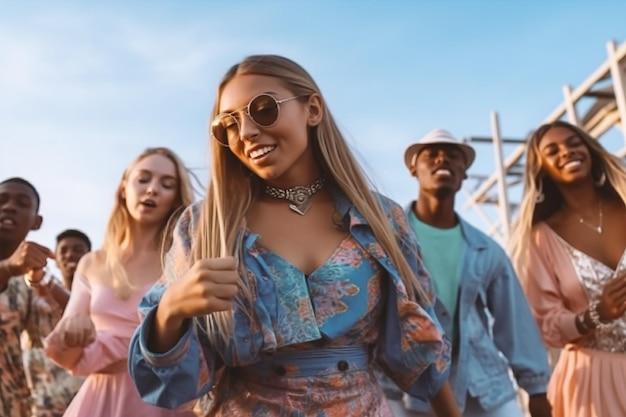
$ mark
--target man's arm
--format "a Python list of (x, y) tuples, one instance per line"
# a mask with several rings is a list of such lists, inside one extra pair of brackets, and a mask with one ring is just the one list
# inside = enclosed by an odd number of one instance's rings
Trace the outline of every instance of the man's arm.
[(550, 404), (545, 393), (542, 394), (537, 394), (529, 396), (528, 407), (530, 413), (532, 417), (552, 417), (552, 409)]
[(456, 402), (453, 391), (448, 381), (446, 381), (441, 388), (430, 401), (430, 405), (437, 417), (463, 417)]
[(531, 413), (532, 417), (549, 416), (550, 407), (545, 396), (550, 373), (546, 349), (527, 301), (516, 274), (506, 254), (502, 253), (492, 253), (498, 265), (494, 268), (494, 276), (488, 288), (488, 307), (494, 319), (493, 335), (495, 344), (507, 359), (519, 386), (529, 394), (530, 399)]
[(65, 288), (57, 279), (49, 275), (49, 278), (45, 278), (44, 271), (33, 271), (35, 272), (28, 273), (25, 278), (29, 286), (35, 289), (37, 296), (44, 298), (50, 297), (60, 306), (61, 310), (64, 310), (69, 300), (70, 293)]
[(19, 271), (16, 271), (16, 268), (12, 266), (8, 259), (0, 260), (0, 292), (3, 292), (7, 287), (9, 279), (15, 276), (19, 275)]
[(52, 282), (48, 289), (49, 292), (52, 297), (62, 309), (66, 309), (65, 308), (69, 300), (70, 293), (67, 289), (56, 280), (52, 280)]
[(43, 269), (46, 265), (48, 259), (54, 259), (54, 253), (46, 247), (33, 242), (22, 242), (9, 258), (0, 261), (0, 291), (4, 291), (10, 278), (17, 276), (23, 275), (30, 271), (35, 271)]

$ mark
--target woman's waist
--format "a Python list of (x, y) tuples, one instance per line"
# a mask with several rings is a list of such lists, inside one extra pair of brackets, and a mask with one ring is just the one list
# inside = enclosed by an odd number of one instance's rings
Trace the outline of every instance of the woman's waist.
[(592, 356), (595, 358), (600, 358), (604, 357), (613, 360), (617, 356), (623, 357), (626, 362), (626, 345), (622, 343), (613, 344), (606, 340), (599, 343), (595, 338), (586, 338), (588, 339), (578, 341), (577, 343), (570, 343), (564, 346), (564, 347), (558, 356), (569, 353), (574, 353), (578, 355), (588, 356)]
[(122, 360), (113, 363), (93, 373), (95, 374), (104, 375), (112, 375), (119, 374), (128, 373), (128, 366), (126, 360)]
[(622, 354), (626, 353), (626, 322), (623, 317), (611, 323), (602, 326), (589, 335), (579, 340), (574, 346), (610, 353)]
[(344, 346), (320, 348), (301, 350), (281, 350), (259, 362), (250, 365), (233, 368), (234, 371), (254, 374), (259, 376), (292, 378), (297, 377), (319, 376), (333, 374), (366, 370), (370, 367), (372, 355), (370, 347), (363, 345), (356, 345), (352, 346)]
[(140, 320), (121, 320), (119, 319), (113, 320), (109, 318), (100, 316), (92, 316), (92, 320), (96, 331), (106, 333), (116, 337), (131, 337), (136, 329), (140, 324)]

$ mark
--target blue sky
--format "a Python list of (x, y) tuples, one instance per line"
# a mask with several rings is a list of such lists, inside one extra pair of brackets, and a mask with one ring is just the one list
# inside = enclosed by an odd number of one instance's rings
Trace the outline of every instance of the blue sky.
[[(206, 184), (208, 153), (207, 121), (218, 82), (227, 68), (252, 53), (277, 53), (298, 61), (314, 76), (333, 114), (378, 189), (404, 205), (416, 196), (417, 186), (402, 163), (403, 149), (433, 128), (444, 127), (459, 137), (490, 135), (490, 111), (499, 111), (503, 136), (525, 136), (561, 102), (563, 84), (578, 85), (606, 59), (606, 44), (611, 38), (622, 44), (626, 38), (626, 1), (348, 1), (257, 1), (125, 1), (89, 2), (47, 1), (7, 1), (0, 3), (0, 179), (21, 175), (36, 184), (42, 196), (43, 228), (29, 237), (52, 247), (57, 233), (66, 228), (82, 228), (99, 247), (113, 200), (113, 192), (126, 165), (147, 146), (167, 146), (175, 150)], [(493, 157), (489, 146), (479, 146), (478, 159), (470, 173), (491, 173)], [(484, 226), (474, 212), (463, 210), (464, 196), (459, 195), (459, 211), (479, 227)]]

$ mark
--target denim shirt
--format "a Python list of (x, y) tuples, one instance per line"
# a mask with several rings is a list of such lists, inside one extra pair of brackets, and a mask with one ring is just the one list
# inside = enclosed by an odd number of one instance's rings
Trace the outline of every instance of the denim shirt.
[[(453, 360), (450, 373), (450, 382), (459, 406), (463, 411), (468, 394), (476, 398), (487, 412), (516, 397), (516, 392), (509, 375), (509, 367), (518, 385), (530, 395), (546, 392), (550, 371), (545, 348), (525, 296), (509, 258), (500, 245), (457, 215), (461, 228), (464, 241), (460, 284), (456, 318), (451, 318), (441, 302), (436, 302), (435, 310), (440, 321), (444, 325), (452, 319), (457, 319), (458, 329), (453, 350)], [(426, 402), (405, 395), (404, 401), (407, 408), (424, 412), (430, 409)], [(407, 208), (407, 212), (414, 207), (414, 202)], [(429, 242), (419, 242), (423, 246)]]
[[(242, 274), (249, 282), (249, 286), (254, 292), (252, 315), (242, 309), (248, 302), (242, 299), (233, 304), (233, 337), (223, 343), (210, 343), (204, 335), (200, 336), (197, 326), (189, 325), (179, 341), (170, 351), (160, 354), (149, 351), (147, 344), (157, 306), (167, 286), (185, 271), (166, 265), (164, 276), (144, 297), (139, 306), (142, 322), (131, 340), (129, 355), (129, 371), (142, 398), (148, 403), (166, 408), (176, 408), (212, 390), (225, 366), (230, 367), (246, 366), (262, 362), (269, 355), (287, 346), (321, 340), (332, 336), (335, 329), (320, 327), (314, 311), (310, 308), (311, 296), (301, 284), (288, 282), (276, 283), (264, 277), (269, 275), (268, 267), (251, 249), (256, 236), (242, 229), (242, 259), (246, 271)], [(386, 272), (385, 288), (386, 300), (377, 343), (376, 362), (394, 382), (415, 397), (427, 401), (438, 391), (449, 375), (451, 347), (435, 315), (433, 285), (419, 257), (417, 242), (401, 207), (387, 198), (380, 197), (381, 204), (394, 231), (403, 254), (425, 291), (427, 299), (421, 301), (419, 305), (409, 297), (397, 269), (377, 241), (365, 219), (341, 192), (334, 191), (334, 195), (338, 213), (352, 236)], [(183, 213), (175, 229), (173, 247), (167, 263), (189, 266), (191, 244), (199, 216), (200, 207), (197, 202)], [(277, 285), (294, 285), (288, 291), (301, 293), (300, 299), (295, 302), (302, 306), (295, 314), (286, 311), (294, 301), (285, 302)]]

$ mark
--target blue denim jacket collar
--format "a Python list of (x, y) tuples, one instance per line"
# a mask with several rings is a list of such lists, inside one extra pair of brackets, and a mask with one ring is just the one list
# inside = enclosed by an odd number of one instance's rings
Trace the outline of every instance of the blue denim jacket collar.
[(333, 185), (329, 186), (329, 190), (334, 200), (338, 214), (343, 221), (348, 221), (347, 226), (350, 228), (361, 225), (367, 225), (367, 221), (359, 211), (354, 206), (342, 191)]

